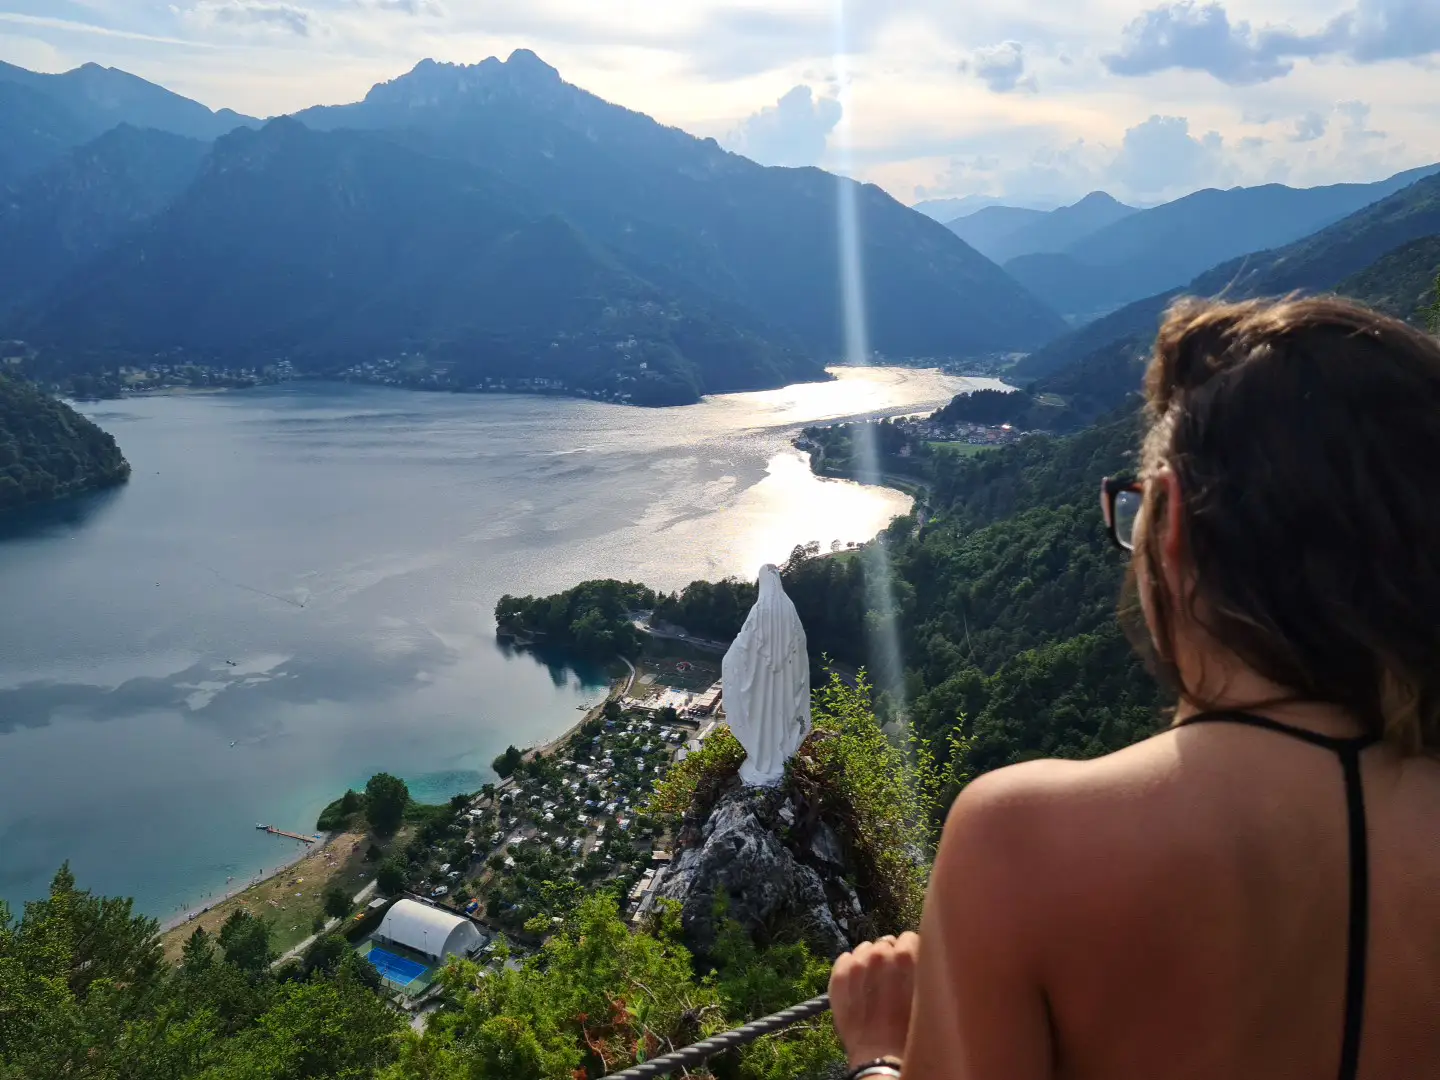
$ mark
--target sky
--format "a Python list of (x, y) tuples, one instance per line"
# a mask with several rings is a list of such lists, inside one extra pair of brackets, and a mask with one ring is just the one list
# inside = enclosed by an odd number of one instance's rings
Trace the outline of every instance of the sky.
[(1373, 179), (1440, 159), (1440, 0), (729, 0), (0, 0), (0, 59), (41, 71), (61, 71), (92, 61), (130, 71), (214, 107), (263, 116), (360, 99), (374, 83), (397, 77), (425, 57), (465, 64), (529, 47), (578, 86), (772, 165), (819, 165), (879, 184), (903, 201), (983, 195), (1025, 205), (1058, 206), (1099, 188), (1135, 204), (1153, 204), (1204, 187), (1279, 182), (1300, 186)]

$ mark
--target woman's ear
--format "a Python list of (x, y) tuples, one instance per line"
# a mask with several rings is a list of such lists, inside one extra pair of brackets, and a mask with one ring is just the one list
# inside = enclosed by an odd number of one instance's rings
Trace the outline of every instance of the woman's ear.
[(1164, 506), (1162, 549), (1164, 558), (1167, 564), (1171, 562), (1178, 564), (1183, 556), (1182, 495), (1178, 480), (1171, 468), (1165, 467), (1159, 471), (1153, 479), (1165, 501)]
[(1157, 523), (1161, 535), (1158, 537), (1161, 566), (1167, 592), (1177, 607), (1182, 604), (1187, 591), (1186, 550), (1183, 520), (1182, 494), (1178, 479), (1172, 469), (1167, 466), (1157, 471), (1150, 480), (1152, 495), (1163, 499), (1163, 512)]

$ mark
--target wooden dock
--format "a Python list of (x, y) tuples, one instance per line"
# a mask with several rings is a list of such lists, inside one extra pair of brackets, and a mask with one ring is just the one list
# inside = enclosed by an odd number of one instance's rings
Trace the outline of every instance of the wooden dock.
[(266, 825), (263, 830), (270, 834), (290, 838), (309, 844), (313, 844), (318, 842), (318, 837), (299, 834), (280, 829), (274, 826)]

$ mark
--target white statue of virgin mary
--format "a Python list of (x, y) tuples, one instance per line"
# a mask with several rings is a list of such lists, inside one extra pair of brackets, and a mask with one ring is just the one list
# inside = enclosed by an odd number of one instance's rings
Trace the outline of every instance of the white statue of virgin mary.
[(783, 778), (785, 762), (796, 752), (811, 730), (811, 704), (809, 666), (805, 633), (794, 604), (784, 592), (779, 570), (768, 564), (760, 570), (758, 599), (722, 662), (722, 688), (724, 707), (730, 728), (748, 753), (738, 772), (743, 783), (758, 786), (774, 786)]

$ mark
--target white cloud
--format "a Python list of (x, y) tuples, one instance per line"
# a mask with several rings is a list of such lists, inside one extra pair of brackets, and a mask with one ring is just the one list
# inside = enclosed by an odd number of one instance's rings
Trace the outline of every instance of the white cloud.
[(971, 71), (984, 82), (993, 93), (1006, 93), (1019, 89), (1033, 91), (1039, 89), (1033, 76), (1027, 76), (1023, 44), (1016, 41), (1008, 41), (976, 50), (969, 59), (960, 62), (961, 72)]
[(1369, 127), (1369, 120), (1373, 107), (1362, 101), (1354, 100), (1337, 103), (1335, 110), (1344, 120), (1342, 138), (1349, 144), (1361, 144), (1374, 140), (1384, 140), (1387, 136), (1387, 132), (1375, 130)]
[(1296, 121), (1294, 132), (1291, 137), (1291, 141), (1301, 143), (1314, 141), (1324, 137), (1328, 127), (1328, 121), (1326, 117), (1317, 111), (1310, 111)]
[(1223, 181), (1230, 170), (1224, 154), (1224, 138), (1214, 131), (1199, 138), (1191, 136), (1188, 118), (1156, 115), (1126, 132), (1120, 151), (1110, 168), (1110, 175), (1130, 192), (1145, 198), (1165, 197), (1183, 189), (1192, 190)]
[(0, 12), (0, 22), (22, 25), (39, 32), (50, 31), (68, 36), (75, 35), (113, 39), (118, 41), (143, 43), (154, 45), (169, 45), (189, 47), (205, 47), (205, 43), (177, 37), (146, 33), (71, 19), (10, 12)]
[(1245, 21), (1232, 24), (1224, 7), (1219, 2), (1199, 6), (1191, 0), (1183, 0), (1168, 7), (1155, 8), (1140, 15), (1126, 27), (1121, 50), (1103, 57), (1105, 64), (1113, 74), (1132, 76), (1145, 75), (1171, 68), (1205, 71), (1224, 82), (1241, 85), (1268, 80), (1288, 73), (1294, 65), (1272, 52)]
[(964, 155), (953, 158), (938, 183), (925, 187), (928, 197), (973, 193), (1002, 194), (1019, 205), (1059, 205), (1072, 203), (1093, 190), (1104, 189), (1124, 201), (1151, 205), (1207, 186), (1237, 183), (1246, 172), (1260, 173), (1263, 164), (1256, 157), (1271, 141), (1260, 136), (1245, 136), (1231, 145), (1217, 132), (1195, 136), (1187, 117), (1155, 115), (1125, 131), (1118, 147), (1081, 139), (1065, 143), (1041, 143), (1030, 148), (1022, 158), (989, 154)]
[(1432, 0), (1360, 0), (1355, 9), (1342, 15), (1331, 24), (1331, 30), (1351, 58), (1361, 63), (1391, 59), (1412, 59), (1440, 52), (1440, 6)]
[(309, 38), (319, 28), (319, 20), (312, 10), (279, 0), (201, 0), (185, 13), (192, 24), (201, 29), (224, 28), (258, 29)]
[(438, 0), (357, 0), (358, 6), (372, 10), (397, 12), (418, 17), (444, 18), (447, 13), (446, 7)]
[(75, 66), (68, 54), (50, 43), (30, 36), (0, 33), (0, 60), (36, 71), (51, 73), (63, 71)]
[(791, 166), (814, 165), (824, 155), (829, 137), (841, 120), (843, 106), (833, 97), (816, 97), (809, 86), (797, 85), (780, 98), (775, 105), (765, 107), (744, 121), (725, 141), (729, 148), (763, 164)]
[(1440, 51), (1440, 5), (1431, 0), (1363, 0), (1311, 33), (1297, 32), (1286, 26), (1267, 26), (1257, 30), (1247, 21), (1232, 22), (1224, 5), (1216, 0), (1202, 5), (1192, 0), (1182, 0), (1144, 12), (1127, 25), (1120, 50), (1106, 55), (1103, 61), (1113, 74), (1138, 77), (1174, 68), (1206, 72), (1223, 82), (1241, 87), (1290, 75), (1298, 59), (1340, 56), (1358, 63), (1420, 58)]

